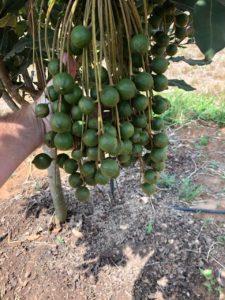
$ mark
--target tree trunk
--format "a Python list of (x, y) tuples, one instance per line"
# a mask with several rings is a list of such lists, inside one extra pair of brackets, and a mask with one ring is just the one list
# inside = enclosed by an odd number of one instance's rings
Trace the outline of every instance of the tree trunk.
[(45, 146), (44, 147), (44, 151), (50, 156), (54, 159), (48, 169), (48, 174), (50, 191), (53, 202), (53, 203), (55, 210), (55, 222), (58, 223), (62, 223), (66, 221), (67, 215), (67, 206), (65, 202), (64, 195), (62, 189), (59, 167), (57, 165), (55, 160), (56, 156), (56, 151)]

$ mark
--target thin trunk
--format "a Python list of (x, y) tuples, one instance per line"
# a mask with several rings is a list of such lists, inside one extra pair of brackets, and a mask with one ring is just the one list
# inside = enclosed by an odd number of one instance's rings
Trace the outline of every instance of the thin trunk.
[(61, 180), (60, 175), (59, 168), (56, 164), (55, 160), (56, 156), (56, 151), (45, 146), (44, 147), (44, 151), (54, 159), (48, 169), (48, 174), (50, 191), (53, 202), (53, 203), (55, 210), (55, 222), (58, 223), (63, 223), (66, 221), (67, 215), (67, 205), (66, 205), (62, 189)]

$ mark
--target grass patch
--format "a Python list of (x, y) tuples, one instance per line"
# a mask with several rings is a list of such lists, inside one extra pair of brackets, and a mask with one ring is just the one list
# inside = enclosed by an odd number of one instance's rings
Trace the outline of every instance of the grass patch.
[(175, 186), (176, 182), (176, 177), (174, 175), (170, 175), (165, 173), (162, 173), (160, 177), (160, 179), (158, 183), (159, 187), (166, 188), (170, 188), (174, 186)]
[(188, 178), (184, 179), (183, 179), (179, 188), (179, 198), (181, 198), (189, 202), (191, 202), (201, 193), (202, 189), (202, 187), (198, 185), (194, 184), (192, 180)]
[(220, 126), (225, 126), (225, 103), (224, 103), (218, 99), (212, 96), (199, 94), (195, 92), (188, 92), (177, 89), (172, 90), (174, 91), (167, 91), (162, 93), (162, 95), (169, 99), (171, 103), (171, 108), (166, 112), (165, 112), (163, 116), (166, 121), (173, 124), (177, 124), (181, 125), (193, 120), (197, 119), (201, 119), (207, 121), (212, 121), (216, 123)]

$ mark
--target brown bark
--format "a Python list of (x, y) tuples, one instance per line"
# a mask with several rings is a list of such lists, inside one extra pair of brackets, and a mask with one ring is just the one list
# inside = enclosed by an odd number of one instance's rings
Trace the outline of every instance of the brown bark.
[(16, 111), (20, 109), (19, 108), (17, 105), (6, 91), (4, 91), (2, 97), (3, 100), (12, 111)]
[(7, 92), (17, 104), (22, 105), (26, 103), (27, 103), (27, 101), (21, 97), (21, 96), (17, 90), (14, 87), (10, 79), (9, 74), (2, 59), (0, 59), (0, 79), (5, 88)]

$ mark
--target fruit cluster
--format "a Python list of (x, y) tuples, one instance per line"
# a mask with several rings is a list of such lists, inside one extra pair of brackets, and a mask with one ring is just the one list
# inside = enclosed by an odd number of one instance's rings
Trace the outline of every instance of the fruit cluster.
[[(98, 65), (95, 60), (88, 67), (88, 84), (83, 87), (78, 75), (76, 80), (68, 73), (60, 60), (56, 59), (49, 61), (48, 70), (53, 78), (53, 85), (48, 87), (46, 95), (50, 101), (53, 111), (50, 122), (51, 130), (45, 136), (45, 142), (48, 147), (55, 148), (61, 151), (71, 151), (70, 156), (64, 152), (57, 155), (56, 163), (69, 174), (69, 184), (76, 189), (76, 196), (79, 201), (86, 201), (89, 197), (89, 190), (86, 185), (104, 185), (118, 176), (122, 167), (128, 167), (133, 163), (139, 160), (142, 173), (141, 187), (148, 196), (155, 192), (160, 170), (164, 169), (169, 141), (164, 129), (164, 122), (161, 116), (170, 106), (169, 101), (157, 93), (168, 88), (168, 80), (164, 74), (168, 67), (168, 61), (166, 57), (176, 55), (178, 39), (183, 39), (186, 35), (185, 27), (188, 22), (188, 16), (184, 14), (177, 14), (174, 5), (167, 1), (148, 1), (148, 14), (143, 26), (142, 32), (137, 32), (129, 36), (126, 44), (122, 34), (121, 43), (130, 57), (123, 57), (132, 68), (129, 74), (127, 64), (122, 76), (115, 76), (116, 68), (108, 68), (106, 57)], [(87, 54), (93, 44), (100, 38), (98, 32), (93, 36), (90, 26), (76, 25), (70, 33), (70, 46), (71, 54), (77, 57)], [(42, 153), (36, 156), (33, 162), (39, 169), (46, 169), (51, 163), (52, 159), (46, 154)], [(36, 109), (37, 117), (45, 118), (49, 113), (49, 104), (37, 104)], [(136, 2), (138, 12), (142, 21), (143, 5), (143, 0), (142, 5)], [(79, 72), (84, 76), (83, 65)], [(98, 52), (98, 48), (93, 56)]]

